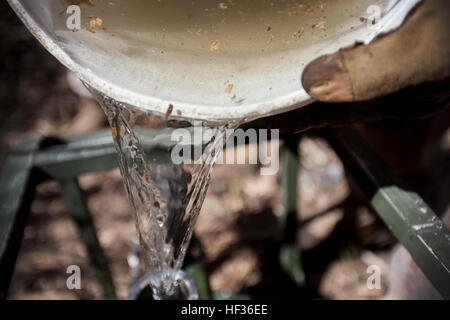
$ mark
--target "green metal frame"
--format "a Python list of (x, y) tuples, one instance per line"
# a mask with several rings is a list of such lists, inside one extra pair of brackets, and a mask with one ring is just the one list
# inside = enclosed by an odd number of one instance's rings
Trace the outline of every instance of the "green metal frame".
[[(60, 181), (62, 194), (68, 208), (78, 227), (80, 235), (88, 249), (89, 256), (97, 277), (102, 285), (105, 298), (115, 299), (114, 288), (105, 257), (97, 239), (90, 215), (77, 181), (78, 176), (88, 173), (109, 170), (117, 167), (117, 156), (110, 130), (106, 129), (95, 133), (63, 140), (51, 139), (41, 139), (29, 140), (20, 144), (10, 155), (4, 167), (0, 181), (0, 277), (0, 298), (5, 298), (14, 267), (35, 187), (41, 182), (51, 178)], [(321, 130), (367, 196), (375, 210), (397, 238), (411, 254), (413, 258), (444, 298), (450, 299), (450, 232), (418, 195), (408, 190), (387, 165), (381, 161), (359, 134), (352, 129)], [(301, 255), (295, 245), (298, 163), (297, 147), (300, 136), (290, 136), (285, 139), (286, 147), (283, 152), (282, 195), (284, 213), (280, 222), (280, 230), (285, 237), (281, 239), (280, 260), (281, 267), (300, 287), (304, 282), (304, 275), (301, 266)], [(170, 139), (170, 130), (163, 131), (142, 135), (141, 142), (145, 150), (153, 154), (151, 161), (165, 163), (171, 159), (167, 151), (173, 143)], [(199, 264), (188, 268), (197, 281), (202, 298), (212, 297), (204, 271)]]
[(3, 168), (0, 180), (0, 204), (1, 208), (0, 217), (0, 299), (6, 299), (8, 290), (29, 212), (35, 189), (38, 184), (50, 179), (59, 180), (61, 187), (61, 193), (69, 212), (77, 225), (78, 231), (87, 249), (94, 272), (102, 288), (105, 299), (116, 299), (114, 286), (107, 262), (102, 249), (99, 243), (93, 223), (81, 190), (78, 185), (77, 176), (86, 173), (109, 169), (115, 167), (116, 157), (110, 132), (107, 130), (102, 132), (74, 139), (62, 140), (50, 138), (43, 138), (26, 140), (17, 146), (10, 154)]
[(97, 237), (93, 222), (77, 179), (73, 178), (74, 179), (60, 180), (61, 192), (63, 198), (70, 213), (78, 228), (79, 234), (81, 238), (86, 245), (92, 266), (93, 266), (96, 277), (103, 288), (103, 293), (106, 300), (116, 299), (115, 289), (112, 278), (109, 271), (108, 264)]
[(37, 184), (43, 177), (33, 169), (33, 153), (43, 145), (43, 139), (37, 139), (35, 140), (23, 142), (17, 146), (14, 152), (7, 158), (0, 180), (0, 206), (1, 210), (0, 219), (0, 299), (5, 299), (22, 239), (25, 226), (33, 196), (33, 192)]
[(351, 128), (344, 128), (340, 129), (329, 130), (326, 136), (343, 161), (345, 166), (366, 195), (374, 209), (399, 241), (409, 252), (416, 263), (440, 293), (444, 299), (450, 299), (450, 231), (417, 193), (411, 191), (408, 187), (377, 155), (357, 131)]
[(282, 152), (281, 181), (281, 197), (283, 211), (279, 223), (280, 233), (283, 237), (280, 248), (279, 259), (282, 270), (295, 282), (298, 287), (303, 287), (305, 284), (305, 276), (301, 262), (301, 252), (296, 244), (297, 220), (298, 190), (299, 166), (299, 156), (298, 149), (301, 135), (286, 136), (284, 142), (285, 144)]

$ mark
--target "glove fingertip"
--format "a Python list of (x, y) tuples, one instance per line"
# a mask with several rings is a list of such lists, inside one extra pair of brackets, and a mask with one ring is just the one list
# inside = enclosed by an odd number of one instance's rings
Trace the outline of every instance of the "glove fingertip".
[(350, 102), (354, 100), (353, 92), (350, 77), (346, 68), (343, 55), (340, 51), (333, 54), (320, 57), (308, 64), (302, 73), (301, 80), (303, 87), (310, 96), (320, 101), (327, 102)]

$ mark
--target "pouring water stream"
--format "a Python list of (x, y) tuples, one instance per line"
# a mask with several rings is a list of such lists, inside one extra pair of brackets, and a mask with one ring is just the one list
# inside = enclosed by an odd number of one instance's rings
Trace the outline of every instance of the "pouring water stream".
[[(110, 123), (115, 144), (118, 153), (119, 165), (135, 218), (141, 246), (144, 255), (145, 271), (148, 276), (147, 281), (152, 288), (154, 299), (168, 299), (180, 297), (191, 299), (198, 299), (195, 288), (184, 273), (180, 271), (196, 221), (206, 194), (212, 170), (220, 151), (225, 143), (226, 132), (236, 127), (236, 123), (218, 127), (207, 127), (209, 134), (203, 137), (201, 142), (188, 148), (201, 148), (201, 157), (197, 159), (184, 159), (182, 163), (173, 164), (172, 156), (176, 143), (163, 145), (164, 151), (155, 144), (153, 150), (146, 150), (144, 141), (151, 139), (155, 141), (169, 139), (169, 133), (178, 128), (167, 129), (166, 119), (119, 102), (91, 89), (100, 103)], [(187, 125), (186, 123), (172, 122), (171, 126)], [(161, 152), (165, 154), (162, 161)], [(180, 290), (185, 292), (180, 294)]]

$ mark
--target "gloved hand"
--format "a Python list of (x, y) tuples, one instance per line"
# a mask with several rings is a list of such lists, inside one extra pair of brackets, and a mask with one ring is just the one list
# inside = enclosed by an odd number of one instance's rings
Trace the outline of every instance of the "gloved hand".
[(316, 127), (345, 125), (387, 118), (417, 118), (429, 115), (449, 105), (450, 89), (450, 0), (423, 0), (408, 16), (402, 26), (390, 33), (381, 35), (368, 45), (356, 45), (333, 54), (320, 57), (312, 62), (305, 68), (301, 78), (303, 86), (308, 93), (319, 101), (315, 103), (288, 113), (266, 119), (267, 126), (273, 128), (283, 128), (283, 131), (297, 132)]

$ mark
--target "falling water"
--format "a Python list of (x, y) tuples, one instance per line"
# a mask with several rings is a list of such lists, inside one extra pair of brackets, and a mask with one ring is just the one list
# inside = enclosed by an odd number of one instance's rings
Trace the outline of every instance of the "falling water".
[[(200, 150), (200, 157), (196, 159), (190, 156), (191, 160), (175, 165), (172, 160), (172, 152), (179, 143), (171, 138), (173, 131), (184, 127), (185, 132), (196, 130), (187, 122), (171, 121), (116, 101), (99, 93), (95, 93), (109, 120), (119, 159), (119, 165), (134, 213), (141, 246), (144, 256), (146, 274), (151, 275), (149, 282), (152, 287), (155, 300), (178, 297), (181, 285), (185, 289), (191, 287), (185, 276), (180, 270), (193, 230), (195, 223), (204, 200), (213, 166), (225, 142), (226, 131), (233, 125), (217, 127), (207, 127), (209, 134), (202, 137), (202, 141), (193, 141), (192, 149)], [(195, 294), (186, 296), (195, 299)]]

